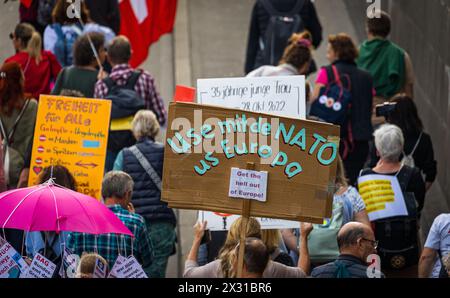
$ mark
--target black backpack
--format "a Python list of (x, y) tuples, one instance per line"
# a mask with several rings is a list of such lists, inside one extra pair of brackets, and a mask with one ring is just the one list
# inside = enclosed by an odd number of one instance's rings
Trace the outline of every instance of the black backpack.
[(379, 242), (377, 250), (381, 260), (381, 267), (391, 269), (400, 270), (417, 264), (419, 257), (418, 234), (418, 217), (417, 206), (414, 194), (410, 192), (405, 192), (414, 170), (415, 169), (404, 165), (398, 173), (397, 178), (403, 193), (406, 207), (408, 212), (408, 216), (398, 216), (377, 220), (372, 222), (374, 229), (375, 237)]
[(259, 50), (256, 58), (255, 67), (256, 68), (263, 65), (278, 65), (280, 60), (287, 45), (289, 39), (293, 33), (304, 31), (304, 24), (299, 14), (304, 5), (305, 0), (298, 0), (292, 11), (288, 12), (280, 12), (275, 9), (270, 1), (271, 0), (259, 0), (265, 9), (269, 13), (270, 18), (264, 37), (261, 38)]
[[(125, 85), (121, 86), (117, 85), (116, 82), (109, 78), (104, 79), (104, 82), (108, 88), (108, 93), (105, 98), (106, 99), (111, 100), (112, 104), (111, 115), (111, 120), (123, 118), (135, 115), (140, 110), (145, 108), (145, 104), (144, 100), (135, 90), (135, 86), (142, 72), (143, 71), (134, 71)], [(122, 130), (118, 131), (110, 131), (108, 141), (108, 150), (118, 153), (123, 148), (132, 146), (136, 141), (130, 130)]]

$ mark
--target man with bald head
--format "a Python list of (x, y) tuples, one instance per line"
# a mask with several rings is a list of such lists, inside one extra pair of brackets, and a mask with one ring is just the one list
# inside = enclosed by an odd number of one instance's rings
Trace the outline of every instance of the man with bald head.
[(373, 269), (368, 269), (368, 259), (369, 255), (377, 253), (376, 248), (378, 243), (375, 239), (374, 234), (370, 227), (364, 224), (356, 222), (349, 222), (342, 227), (338, 234), (337, 238), (340, 254), (336, 261), (317, 267), (313, 270), (311, 276), (319, 278), (356, 278), (383, 277), (385, 276), (379, 271), (373, 271)]

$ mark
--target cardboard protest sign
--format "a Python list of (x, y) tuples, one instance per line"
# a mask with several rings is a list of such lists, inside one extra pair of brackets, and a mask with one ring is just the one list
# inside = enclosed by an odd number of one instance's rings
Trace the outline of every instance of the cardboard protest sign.
[(305, 76), (279, 76), (275, 77), (237, 78), (203, 79), (197, 80), (197, 99), (198, 103), (240, 109), (255, 112), (274, 114), (282, 116), (304, 119), (306, 118)]
[(56, 265), (49, 260), (40, 254), (38, 252), (33, 259), (33, 260), (27, 272), (26, 278), (50, 278), (54, 275), (53, 274), (56, 269)]
[[(241, 215), (235, 215), (223, 213), (204, 211), (199, 211), (198, 217), (198, 221), (202, 222), (207, 220), (207, 229), (211, 231), (224, 231), (229, 230), (234, 221), (238, 219)], [(291, 221), (278, 219), (257, 217), (255, 218), (260, 224), (262, 230), (275, 229), (287, 229), (300, 228), (300, 223), (297, 221)]]
[(248, 162), (253, 162), (256, 171), (266, 171), (268, 174), (266, 202), (253, 201), (250, 216), (322, 223), (323, 218), (331, 217), (332, 198), (335, 186), (336, 160), (339, 149), (339, 127), (329, 124), (217, 107), (185, 103), (171, 103), (169, 109), (169, 121), (164, 158), (162, 200), (168, 202), (169, 206), (174, 208), (202, 210), (233, 214), (242, 214), (242, 200), (229, 198), (229, 182), (231, 168), (245, 169)]
[(111, 102), (107, 100), (41, 95), (39, 103), (32, 152), (29, 182), (30, 186), (36, 184), (38, 176), (45, 167), (58, 164), (67, 167), (74, 176), (77, 182), (77, 191), (99, 199), (101, 195), (101, 183), (104, 171), (107, 144), (110, 121)]
[(358, 178), (358, 184), (359, 192), (366, 205), (366, 210), (368, 214), (370, 221), (397, 216), (404, 216), (408, 215), (403, 194), (397, 178), (395, 176), (383, 175), (366, 175)]

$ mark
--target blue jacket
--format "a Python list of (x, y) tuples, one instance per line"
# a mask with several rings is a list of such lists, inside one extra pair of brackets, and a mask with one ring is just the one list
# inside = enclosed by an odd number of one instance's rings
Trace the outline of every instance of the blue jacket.
[[(122, 151), (123, 157), (122, 169), (131, 176), (134, 182), (132, 201), (137, 213), (143, 216), (148, 222), (169, 222), (176, 226), (176, 219), (173, 210), (167, 206), (167, 203), (161, 201), (161, 193), (132, 152), (127, 148)], [(164, 146), (148, 138), (143, 138), (135, 144), (155, 170), (161, 179), (162, 178), (164, 151)]]

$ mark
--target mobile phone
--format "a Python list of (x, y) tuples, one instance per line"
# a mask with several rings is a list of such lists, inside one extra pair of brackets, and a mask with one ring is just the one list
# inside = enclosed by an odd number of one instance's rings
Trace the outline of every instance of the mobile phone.
[(201, 240), (200, 244), (205, 244), (210, 242), (211, 240), (211, 234), (210, 230), (205, 230), (205, 232)]

